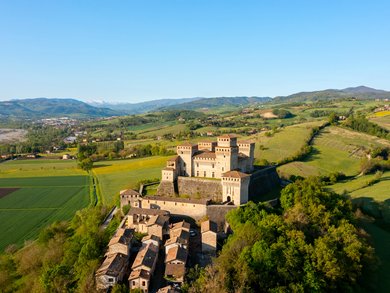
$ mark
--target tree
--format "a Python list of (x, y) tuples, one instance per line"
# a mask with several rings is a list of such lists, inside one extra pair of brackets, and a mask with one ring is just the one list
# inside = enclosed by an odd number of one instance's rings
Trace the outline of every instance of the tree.
[(84, 170), (88, 172), (92, 169), (93, 165), (93, 161), (89, 158), (85, 158), (87, 159), (84, 159), (78, 163), (79, 167)]

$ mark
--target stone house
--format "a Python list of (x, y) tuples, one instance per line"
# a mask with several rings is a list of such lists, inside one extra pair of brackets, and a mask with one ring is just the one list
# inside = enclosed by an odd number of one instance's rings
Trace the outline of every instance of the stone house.
[(151, 243), (142, 246), (135, 259), (132, 266), (132, 271), (128, 279), (130, 289), (140, 288), (145, 292), (147, 292), (150, 284), (150, 280), (154, 272), (156, 265), (158, 257), (159, 247)]
[(166, 265), (165, 272), (164, 274), (166, 279), (173, 282), (177, 283), (181, 283), (184, 281), (185, 271), (186, 273), (186, 268), (184, 264), (172, 264), (170, 263)]
[(216, 223), (209, 220), (208, 220), (201, 223), (201, 231), (202, 251), (204, 253), (214, 255), (216, 254), (217, 246), (217, 225)]
[(96, 288), (99, 290), (104, 290), (108, 289), (118, 283), (122, 281), (127, 269), (128, 263), (128, 256), (120, 253), (113, 254), (107, 255), (105, 259), (102, 264), (96, 272), (95, 276), (96, 282)]
[(165, 263), (168, 264), (183, 264), (185, 265), (187, 260), (188, 254), (188, 249), (179, 246), (175, 246), (168, 250), (167, 255), (166, 253)]
[(144, 245), (147, 245), (151, 243), (152, 244), (158, 247), (160, 246), (161, 241), (159, 237), (155, 235), (151, 235), (149, 234), (145, 236), (144, 236), (141, 241)]
[(180, 283), (184, 281), (184, 277), (186, 270), (186, 265), (188, 254), (188, 249), (183, 247), (175, 246), (170, 248), (166, 254), (165, 265), (165, 270), (164, 277), (170, 281)]
[(181, 292), (179, 290), (175, 288), (170, 285), (159, 289), (157, 292), (158, 293), (177, 293)]
[(128, 190), (124, 190), (120, 191), (120, 203), (121, 207), (125, 206), (126, 205), (130, 205), (131, 207), (140, 208), (141, 208), (141, 195), (136, 191), (132, 189), (126, 189)]
[(142, 290), (144, 291), (142, 292), (148, 292), (149, 287), (150, 283), (151, 275), (148, 271), (142, 269), (140, 270), (136, 270), (131, 272), (129, 278), (128, 277), (130, 290), (138, 288)]
[[(180, 237), (174, 236), (176, 237), (172, 237), (167, 240), (164, 245), (165, 247), (165, 252), (167, 253), (169, 252), (167, 251), (176, 246), (182, 247), (186, 249), (188, 249), (189, 239), (186, 239), (179, 236)], [(185, 235), (190, 235), (186, 232), (187, 234)]]
[(106, 253), (106, 256), (111, 254), (120, 253), (125, 255), (130, 256), (131, 246), (132, 248), (133, 234), (133, 230), (129, 229), (119, 228), (111, 239), (108, 245), (108, 249)]

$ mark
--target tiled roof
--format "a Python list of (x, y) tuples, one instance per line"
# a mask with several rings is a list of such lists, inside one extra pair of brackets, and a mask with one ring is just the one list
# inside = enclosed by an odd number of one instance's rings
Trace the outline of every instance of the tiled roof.
[(171, 228), (170, 232), (170, 236), (171, 238), (176, 237), (183, 239), (183, 240), (188, 241), (189, 237), (189, 232), (181, 228), (182, 229), (176, 229), (172, 230)]
[(131, 280), (141, 278), (149, 280), (151, 275), (150, 274), (149, 272), (143, 269), (139, 270), (133, 270), (130, 275), (128, 279), (129, 280)]
[(172, 224), (171, 228), (172, 230), (174, 229), (183, 228), (189, 230), (190, 228), (190, 223), (187, 222), (183, 220), (183, 221)]
[(198, 145), (196, 144), (194, 144), (189, 142), (185, 142), (177, 146), (187, 146), (194, 147)]
[(139, 192), (136, 191), (132, 189), (126, 189), (128, 190), (124, 190), (120, 192), (120, 195), (138, 195), (138, 196), (140, 195)]
[(165, 270), (165, 275), (168, 276), (175, 276), (176, 278), (180, 278), (184, 276), (185, 272), (185, 265), (183, 264), (167, 264)]
[(186, 249), (182, 247), (176, 246), (171, 248), (167, 251), (165, 262), (168, 263), (172, 261), (178, 260), (183, 262), (185, 263), (187, 259), (188, 253), (187, 249)]
[(127, 263), (128, 259), (126, 255), (119, 253), (115, 253), (117, 254), (108, 255), (105, 259), (102, 264), (99, 268), (96, 273), (96, 275), (105, 275), (116, 276), (120, 274), (124, 268)]
[(211, 231), (216, 233), (217, 231), (217, 225), (216, 223), (209, 220), (202, 222), (201, 225), (201, 233), (202, 233), (206, 232)]
[(167, 160), (168, 161), (175, 161), (179, 159), (181, 157), (177, 155), (177, 156), (174, 157)]
[(132, 269), (135, 269), (140, 266), (145, 266), (151, 269), (156, 260), (158, 256), (158, 247), (151, 243), (141, 248), (136, 257), (132, 266)]
[(233, 170), (235, 171), (229, 171), (222, 174), (222, 177), (235, 178), (243, 178), (248, 177), (251, 175), (244, 173), (243, 173), (239, 171)]

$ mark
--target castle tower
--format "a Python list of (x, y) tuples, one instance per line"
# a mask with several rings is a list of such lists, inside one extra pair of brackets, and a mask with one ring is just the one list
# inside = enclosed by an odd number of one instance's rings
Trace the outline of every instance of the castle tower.
[(184, 143), (184, 144), (177, 146), (177, 154), (181, 157), (180, 168), (179, 166), (180, 171), (179, 176), (185, 176), (190, 177), (194, 176), (193, 160), (192, 158), (194, 154), (198, 151), (198, 145), (189, 143)]
[(239, 141), (237, 144), (239, 148), (239, 153), (241, 153), (248, 157), (246, 160), (245, 168), (242, 170), (245, 172), (249, 172), (253, 171), (254, 159), (255, 143), (250, 141)]
[(235, 205), (240, 205), (244, 204), (248, 202), (248, 193), (249, 189), (250, 175), (237, 171), (229, 171), (222, 174), (222, 197), (224, 202), (231, 202)]
[(225, 172), (233, 170), (238, 168), (238, 156), (237, 137), (230, 135), (225, 135), (218, 137), (218, 144), (215, 149), (217, 168), (221, 175)]

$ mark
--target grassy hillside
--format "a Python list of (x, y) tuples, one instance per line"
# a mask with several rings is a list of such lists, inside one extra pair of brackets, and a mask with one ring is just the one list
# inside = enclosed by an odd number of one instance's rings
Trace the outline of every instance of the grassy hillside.
[(98, 179), (102, 194), (103, 203), (108, 204), (112, 204), (116, 200), (115, 196), (119, 195), (119, 191), (128, 188), (134, 188), (138, 181), (145, 179), (160, 178), (161, 176), (161, 170), (166, 164), (166, 160), (170, 157), (164, 157), (156, 156), (158, 157), (138, 158), (140, 159), (123, 160), (99, 162), (94, 165), (93, 172)]
[(379, 146), (390, 146), (389, 141), (372, 136), (348, 130), (343, 128), (333, 126), (328, 127), (315, 138), (313, 145), (314, 149), (311, 155), (302, 162), (293, 162), (280, 167), (278, 170), (282, 175), (287, 177), (293, 174), (305, 177), (315, 175), (320, 175), (327, 174), (338, 171), (350, 176), (359, 174), (360, 160), (365, 154), (365, 150)]

